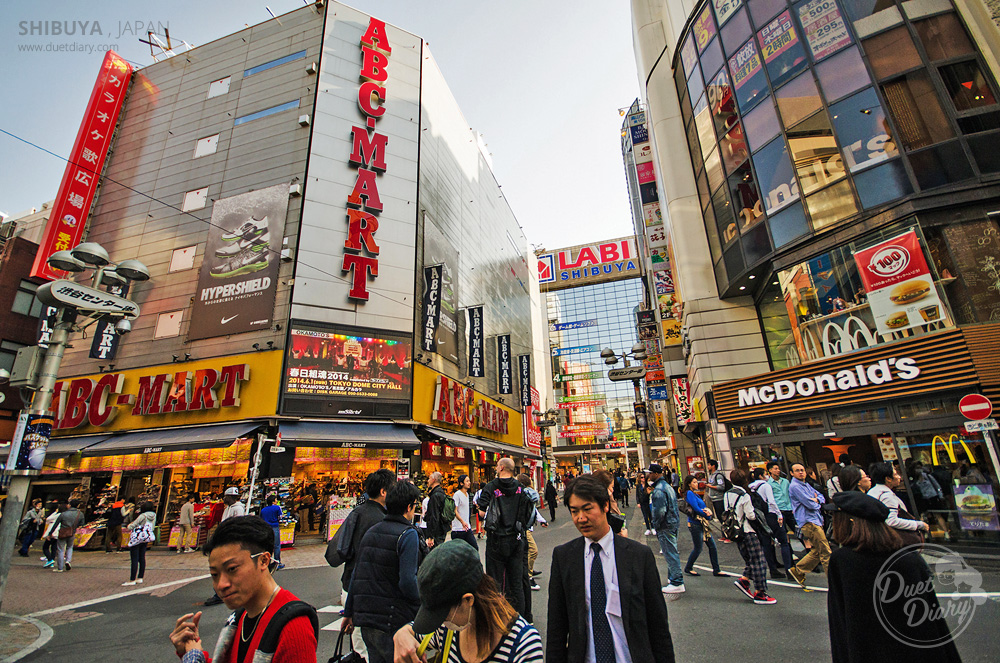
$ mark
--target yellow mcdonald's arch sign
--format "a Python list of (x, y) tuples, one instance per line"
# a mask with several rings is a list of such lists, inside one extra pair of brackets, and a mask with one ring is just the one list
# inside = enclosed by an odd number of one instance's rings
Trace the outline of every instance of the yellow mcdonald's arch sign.
[(951, 434), (946, 442), (942, 435), (935, 436), (932, 440), (931, 456), (933, 464), (938, 465), (937, 446), (939, 442), (947, 452), (950, 462), (956, 463), (957, 459), (954, 450), (954, 442), (960, 442), (970, 462), (974, 462), (975, 458), (967, 444), (958, 434)]

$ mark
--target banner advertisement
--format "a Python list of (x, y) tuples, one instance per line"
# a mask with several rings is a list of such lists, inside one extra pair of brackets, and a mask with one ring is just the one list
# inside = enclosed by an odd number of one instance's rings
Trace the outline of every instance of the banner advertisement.
[(655, 324), (656, 322), (655, 311), (651, 309), (647, 310), (640, 310), (635, 312), (637, 325)]
[(595, 345), (589, 345), (585, 346), (578, 346), (563, 348), (557, 347), (551, 348), (551, 356), (560, 356), (572, 354), (580, 354), (592, 352), (600, 352), (599, 346)]
[(644, 123), (639, 125), (632, 126), (629, 128), (633, 146), (636, 145), (649, 142), (648, 131)]
[(411, 389), (412, 340), (403, 336), (378, 331), (366, 336), (354, 332), (342, 333), (306, 328), (298, 324), (292, 324), (285, 376), (284, 396), (286, 401), (298, 397), (333, 403), (333, 415), (370, 416), (394, 412), (400, 408), (380, 408), (381, 402), (402, 403), (408, 412)]
[(655, 172), (653, 161), (652, 162), (636, 164), (636, 171), (638, 182), (642, 184), (656, 181)]
[(563, 382), (584, 381), (602, 378), (604, 374), (600, 371), (595, 371), (593, 372), (588, 372), (564, 374), (557, 374), (554, 379), (555, 382)]
[(946, 314), (926, 262), (918, 236), (912, 230), (873, 246), (853, 253), (879, 334), (888, 335), (895, 332), (943, 321)]
[(663, 225), (663, 217), (659, 202), (654, 202), (642, 206), (645, 225), (648, 228)]
[(434, 346), (431, 350), (457, 366), (459, 362), (458, 296), (456, 275), (459, 265), (459, 253), (430, 217), (425, 217), (424, 240), (423, 249), (424, 265), (434, 265), (440, 268), (440, 278), (438, 308), (438, 323), (434, 331)]
[(658, 270), (653, 273), (655, 290), (657, 295), (664, 295), (674, 293), (674, 286), (671, 272), (669, 268), (666, 269)]
[(669, 391), (667, 386), (647, 386), (647, 393), (649, 400), (661, 401), (665, 401), (670, 399)]
[(673, 399), (674, 408), (678, 425), (681, 429), (692, 420), (692, 413), (688, 380), (686, 377), (671, 377), (670, 382)]
[(636, 430), (644, 431), (649, 430), (646, 404), (642, 402), (637, 402), (633, 404)]
[(656, 339), (658, 336), (657, 329), (655, 323), (650, 325), (642, 325), (638, 327), (638, 336), (640, 340), (645, 341)]
[(797, 43), (798, 39), (793, 26), (790, 12), (786, 10), (773, 20), (758, 33), (761, 45), (764, 62), (769, 63)]
[(689, 36), (682, 47), (681, 52), (681, 57), (684, 68), (685, 75), (689, 78), (694, 69), (697, 65), (697, 54), (693, 39), (693, 36)]
[(721, 27), (731, 17), (742, 4), (742, 0), (713, 0), (718, 23)]
[(692, 27), (692, 33), (694, 34), (697, 44), (699, 53), (703, 52), (711, 40), (717, 33), (710, 6), (706, 5), (700, 16), (695, 21)]
[[(524, 416), (526, 448), (537, 454), (540, 452), (543, 435), (542, 429), (537, 426), (534, 415), (529, 412)], [(530, 394), (529, 405), (532, 411), (537, 411), (541, 409), (540, 393), (534, 386), (529, 388)]]
[(36, 338), (38, 346), (44, 349), (48, 348), (48, 342), (54, 329), (56, 322), (56, 317), (59, 311), (59, 307), (49, 306), (43, 306), (38, 321)]
[(674, 346), (681, 345), (682, 341), (682, 329), (680, 320), (671, 319), (662, 321), (663, 346)]
[(837, 51), (852, 42), (844, 20), (834, 0), (813, 0), (798, 8), (800, 21), (814, 60), (818, 60)]
[(469, 339), (468, 348), (469, 355), (468, 366), (469, 377), (485, 377), (485, 372), (483, 306), (467, 308), (468, 318)]
[(751, 38), (729, 61), (729, 66), (732, 76), (734, 88), (738, 90), (760, 70), (761, 66), (754, 41)]
[(188, 341), (266, 329), (272, 325), (281, 249), (288, 205), (289, 185), (287, 183), (215, 201), (195, 300), (191, 308)]
[(602, 398), (599, 400), (589, 400), (576, 402), (562, 403), (558, 403), (556, 407), (559, 409), (567, 409), (590, 408), (606, 404), (606, 400)]
[(84, 115), (45, 228), (30, 274), (31, 276), (52, 280), (64, 277), (65, 273), (51, 268), (47, 263), (48, 258), (57, 251), (73, 249), (83, 236), (108, 152), (112, 145), (112, 141), (133, 71), (131, 65), (113, 51), (107, 51)]
[(526, 408), (531, 407), (531, 391), (530, 368), (530, 354), (522, 354), (518, 356), (519, 384), (519, 390), (521, 397), (521, 404)]
[(510, 334), (497, 336), (497, 356), (498, 394), (513, 394), (513, 372)]
[[(114, 359), (122, 336), (115, 331), (116, 321), (101, 319), (95, 325), (89, 357), (95, 359)], [(123, 298), (127, 298), (130, 287), (130, 282), (125, 284), (108, 286), (107, 292)]]
[(421, 346), (424, 351), (431, 352), (436, 352), (437, 344), (435, 337), (440, 319), (441, 279), (442, 265), (424, 267), (424, 282), (423, 311), (424, 319)]
[(589, 320), (584, 320), (572, 322), (551, 324), (549, 328), (552, 331), (558, 331), (574, 329), (589, 328), (598, 326), (598, 319), (587, 319)]
[(995, 498), (992, 485), (986, 484), (963, 484), (955, 487), (954, 495), (959, 514), (960, 527), (966, 530), (979, 530), (996, 531), (1000, 530), (1000, 520), (998, 516)]
[(579, 395), (560, 397), (558, 398), (558, 402), (563, 403), (588, 401), (598, 399), (602, 401), (606, 399), (606, 394), (582, 394), (584, 395)]
[(665, 321), (670, 320), (677, 320), (680, 316), (680, 304), (676, 295), (673, 291), (669, 293), (657, 294), (657, 299), (661, 320)]
[(665, 227), (661, 225), (662, 226), (655, 227), (648, 229), (647, 238), (649, 248), (662, 248), (667, 246), (667, 235)]
[(46, 415), (24, 414), (24, 424), (19, 420), (7, 464), (7, 470), (20, 472), (41, 471), (42, 469), (54, 422), (53, 417)]

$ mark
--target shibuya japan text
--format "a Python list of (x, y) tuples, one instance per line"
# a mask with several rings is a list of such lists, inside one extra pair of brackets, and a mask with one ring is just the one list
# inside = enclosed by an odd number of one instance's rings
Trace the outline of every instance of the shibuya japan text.
[(1000, 45), (1000, 0), (583, 0), (579, 2), (425, 3), (397, 0), (159, 3), (137, 0), (50, 6), (17, 0), (6, 9), (0, 143), (0, 471), (0, 663), (179, 660), (183, 663), (644, 663), (725, 659), (848, 663), (993, 662), (1000, 648)]

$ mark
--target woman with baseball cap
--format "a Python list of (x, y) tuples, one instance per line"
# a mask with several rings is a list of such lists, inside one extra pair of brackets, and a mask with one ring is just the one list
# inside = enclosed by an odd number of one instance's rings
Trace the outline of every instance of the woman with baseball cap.
[[(394, 660), (398, 663), (420, 663), (429, 659), (452, 663), (542, 663), (544, 653), (540, 637), (535, 627), (521, 618), (498, 590), (492, 578), (484, 573), (477, 551), (462, 540), (451, 540), (434, 548), (421, 565), (417, 575), (421, 604), (413, 623), (402, 628), (394, 636)], [(431, 655), (432, 651), (442, 653), (438, 660)]]

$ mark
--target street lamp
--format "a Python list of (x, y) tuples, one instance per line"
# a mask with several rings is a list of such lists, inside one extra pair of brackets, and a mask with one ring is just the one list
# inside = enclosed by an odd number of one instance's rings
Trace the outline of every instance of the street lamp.
[[(148, 268), (138, 260), (126, 260), (116, 264), (112, 262), (106, 250), (96, 242), (84, 242), (73, 249), (56, 252), (46, 260), (53, 269), (74, 273), (94, 269), (92, 287), (64, 278), (44, 284), (37, 289), (36, 295), (41, 303), (59, 309), (45, 353), (37, 384), (28, 386), (36, 390), (26, 414), (20, 417), (17, 431), (11, 445), (6, 470), (11, 477), (3, 518), (0, 522), (0, 605), (2, 601), (19, 523), (32, 478), (41, 472), (53, 422), (49, 418), (59, 369), (71, 332), (80, 331), (101, 319), (117, 321), (115, 327), (118, 333), (126, 333), (131, 330), (131, 321), (139, 316), (139, 306), (130, 300), (99, 289), (101, 285), (123, 284), (132, 281), (146, 281), (151, 277)], [(76, 322), (79, 314), (89, 321), (81, 325)], [(21, 448), (30, 443), (29, 453), (21, 454)]]
[[(608, 366), (615, 366), (621, 359), (626, 370), (630, 366), (629, 359), (633, 359), (641, 363), (647, 356), (645, 344), (640, 341), (632, 346), (630, 352), (615, 353), (611, 348), (605, 348), (601, 351), (600, 355)], [(640, 426), (637, 415), (637, 426), (640, 437), (638, 448), (639, 462), (641, 466), (646, 466), (645, 449), (647, 442), (647, 435), (648, 425)], [(615, 378), (613, 370), (609, 375), (610, 379), (615, 380), (631, 379), (634, 389), (635, 405), (645, 407), (639, 382), (641, 377), (622, 376)], [(625, 453), (627, 466), (628, 463), (627, 440)], [(616, 369), (620, 371), (625, 369)]]

